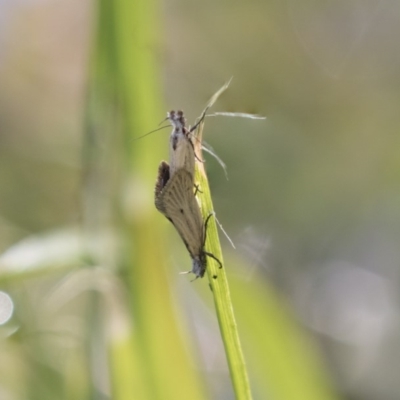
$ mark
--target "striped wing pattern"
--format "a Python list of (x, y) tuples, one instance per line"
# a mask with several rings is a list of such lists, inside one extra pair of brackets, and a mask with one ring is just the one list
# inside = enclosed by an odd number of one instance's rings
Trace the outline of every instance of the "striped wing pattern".
[[(201, 254), (203, 250), (204, 230), (204, 225), (198, 204), (193, 192), (193, 177), (187, 170), (182, 168), (176, 171), (162, 188), (162, 177), (165, 175), (165, 164), (161, 163), (159, 169), (159, 174), (156, 186), (155, 195), (155, 202), (156, 208), (168, 218), (172, 222), (185, 244), (192, 258)], [(160, 171), (164, 172), (164, 174), (160, 174)]]

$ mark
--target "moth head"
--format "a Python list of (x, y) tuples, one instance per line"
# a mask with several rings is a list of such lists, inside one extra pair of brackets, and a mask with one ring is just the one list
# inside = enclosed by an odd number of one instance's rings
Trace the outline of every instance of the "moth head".
[(184, 116), (184, 114), (182, 110), (178, 110), (178, 111), (171, 110), (171, 111), (167, 113), (167, 118), (175, 129), (175, 131), (186, 131), (186, 120)]
[(193, 257), (192, 262), (192, 271), (191, 271), (196, 277), (195, 279), (203, 277), (205, 273), (207, 265), (206, 261), (206, 257), (204, 253), (202, 253), (198, 256)]

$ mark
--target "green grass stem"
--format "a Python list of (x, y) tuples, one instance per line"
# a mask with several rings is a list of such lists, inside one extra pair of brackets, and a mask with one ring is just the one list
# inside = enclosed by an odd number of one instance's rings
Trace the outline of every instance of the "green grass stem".
[[(230, 372), (232, 382), (235, 393), (238, 400), (247, 400), (252, 398), (247, 371), (245, 363), (236, 322), (225, 268), (215, 218), (211, 218), (207, 226), (205, 250), (211, 253), (221, 261), (223, 268), (220, 268), (218, 263), (209, 256), (207, 260), (207, 274), (213, 295), (216, 312)], [(196, 161), (196, 179), (199, 185), (201, 191), (197, 194), (200, 204), (201, 211), (204, 219), (214, 211), (210, 190), (207, 177), (203, 163)], [(202, 160), (201, 145), (202, 133), (204, 122), (202, 120), (196, 132), (196, 141), (195, 150), (198, 157)]]

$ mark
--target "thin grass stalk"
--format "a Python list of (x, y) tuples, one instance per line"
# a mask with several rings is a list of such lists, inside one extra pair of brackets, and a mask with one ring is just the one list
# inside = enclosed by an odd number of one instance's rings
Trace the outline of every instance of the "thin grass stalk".
[[(232, 382), (235, 393), (238, 400), (248, 400), (252, 399), (248, 376), (235, 317), (225, 268), (215, 218), (211, 218), (207, 227), (205, 249), (221, 261), (223, 268), (212, 258), (208, 256), (207, 265), (207, 275), (213, 295), (217, 316), (230, 372)], [(196, 160), (196, 179), (199, 185), (200, 190), (197, 195), (204, 221), (214, 210), (210, 190), (207, 177), (203, 163)], [(202, 120), (196, 132), (195, 151), (199, 159), (203, 160), (201, 148), (202, 136), (204, 124)]]

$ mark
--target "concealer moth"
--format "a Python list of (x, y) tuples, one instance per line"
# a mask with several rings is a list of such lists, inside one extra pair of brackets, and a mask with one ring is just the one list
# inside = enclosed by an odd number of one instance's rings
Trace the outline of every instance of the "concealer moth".
[(195, 274), (195, 279), (204, 277), (207, 266), (207, 256), (214, 258), (219, 264), (221, 269), (222, 264), (213, 254), (208, 252), (204, 249), (206, 238), (207, 225), (209, 220), (213, 213), (209, 214), (204, 222), (202, 218), (199, 206), (193, 192), (194, 188), (193, 183), (192, 176), (186, 168), (179, 168), (172, 176), (169, 164), (162, 160), (159, 166), (157, 179), (155, 189), (155, 206), (174, 226), (185, 245), (192, 259), (192, 270), (187, 272)]

